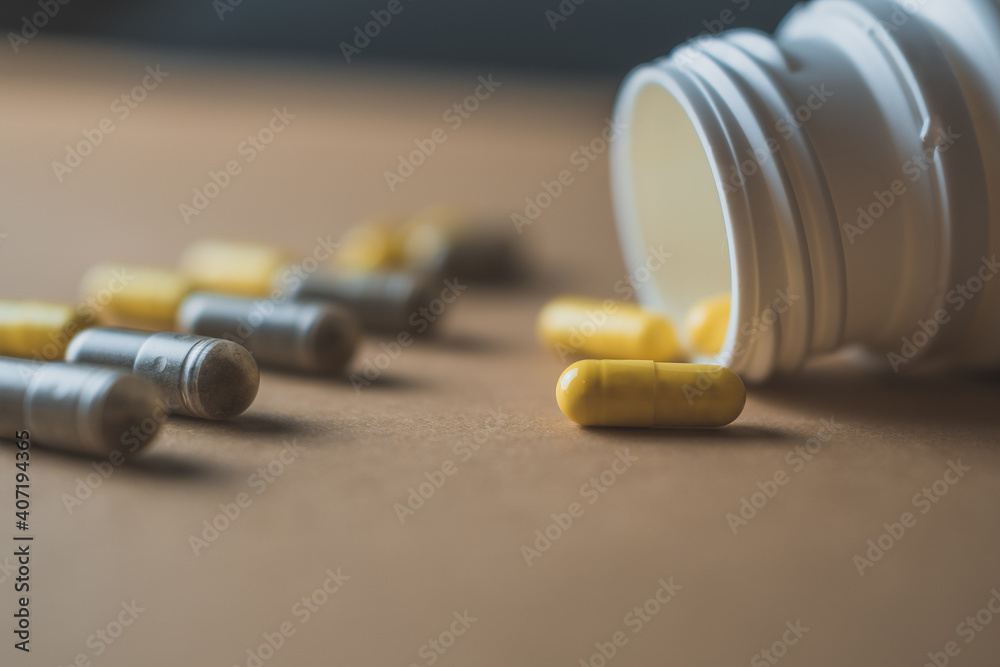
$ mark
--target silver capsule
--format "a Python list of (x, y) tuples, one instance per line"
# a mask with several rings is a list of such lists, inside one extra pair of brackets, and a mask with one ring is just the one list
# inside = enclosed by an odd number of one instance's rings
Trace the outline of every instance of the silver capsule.
[(151, 442), (166, 417), (164, 397), (156, 387), (145, 379), (113, 369), (62, 363), (41, 363), (20, 359), (0, 358), (0, 438), (14, 438), (16, 434), (27, 430), (33, 443), (99, 457), (108, 457), (117, 451), (123, 456), (133, 453)]
[(434, 299), (426, 275), (400, 272), (379, 272), (331, 271), (311, 273), (288, 291), (294, 299), (302, 301), (319, 301), (336, 304), (348, 309), (356, 316), (364, 330), (391, 334), (414, 331), (421, 333), (433, 320), (421, 317), (420, 310)]
[(361, 337), (359, 324), (350, 312), (339, 306), (317, 302), (275, 302), (205, 293), (190, 295), (182, 304), (177, 319), (179, 328), (189, 333), (235, 341), (250, 351), (260, 366), (305, 373), (332, 374), (342, 371), (357, 349)]
[(245, 348), (231, 341), (171, 332), (149, 333), (119, 329), (93, 328), (82, 332), (72, 339), (66, 353), (67, 362), (110, 366), (129, 371), (152, 382), (162, 391), (172, 411), (178, 414), (214, 420), (233, 418), (246, 410), (256, 397), (259, 384), (259, 371), (253, 357)]

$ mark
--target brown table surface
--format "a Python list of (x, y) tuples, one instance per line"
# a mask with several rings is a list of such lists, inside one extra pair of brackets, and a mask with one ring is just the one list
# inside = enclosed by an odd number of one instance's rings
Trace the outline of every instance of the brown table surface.
[[(31, 659), (12, 648), (13, 575), (0, 571), (0, 664), (69, 665), (81, 654), (95, 665), (250, 665), (265, 633), (295, 629), (265, 665), (598, 665), (597, 646), (618, 639), (613, 665), (771, 665), (759, 652), (779, 642), (780, 665), (920, 665), (955, 641), (954, 666), (999, 664), (1000, 618), (976, 631), (961, 623), (986, 607), (1000, 580), (1000, 385), (987, 378), (883, 377), (834, 361), (751, 392), (743, 417), (726, 430), (666, 432), (579, 429), (560, 415), (552, 393), (562, 364), (534, 342), (533, 318), (546, 298), (569, 291), (608, 297), (625, 273), (613, 228), (605, 158), (591, 164), (521, 237), (536, 269), (531, 283), (510, 291), (470, 287), (450, 308), (439, 337), (406, 348), (373, 385), (357, 393), (348, 382), (263, 373), (259, 398), (244, 416), (226, 424), (172, 418), (146, 456), (115, 470), (79, 506), (64, 502), (95, 469), (85, 460), (36, 449), (32, 457)], [(331, 71), (301, 64), (198, 60), (172, 53), (116, 52), (38, 38), (0, 62), (4, 103), (0, 273), (4, 296), (75, 300), (78, 276), (99, 259), (171, 264), (185, 245), (207, 235), (277, 242), (305, 253), (369, 214), (464, 199), (506, 218), (571, 163), (572, 152), (599, 134), (612, 105), (615, 82), (550, 81), (495, 70), (500, 87), (406, 182), (390, 193), (383, 173), (442, 122), (442, 112), (474, 91), (482, 70), (439, 74), (365, 69), (364, 63)], [(238, 153), (239, 143), (265, 125), (276, 106), (296, 118), (190, 225), (177, 207)], [(50, 164), (107, 116), (116, 129), (60, 184)], [(14, 449), (0, 448), (0, 541), (12, 552)], [(521, 550), (574, 501), (584, 512), (529, 567)], [(110, 105), (158, 64), (170, 75), (123, 121)], [(253, 502), (196, 556), (189, 540), (242, 492)], [(906, 511), (916, 522), (860, 577), (855, 559)], [(780, 470), (788, 480), (735, 535), (727, 518)], [(402, 524), (394, 507), (430, 475), (451, 464), (454, 473)], [(307, 618), (296, 605), (338, 570), (349, 579)], [(913, 498), (945, 475), (951, 461), (969, 468), (937, 503)], [(824, 418), (840, 427), (808, 462), (785, 458), (819, 433)], [(602, 494), (585, 487), (624, 453), (636, 459)], [(302, 449), (265, 488), (254, 474), (276, 461), (288, 442)], [(110, 645), (94, 635), (101, 628), (115, 634), (123, 602), (143, 609)], [(378, 361), (379, 340), (367, 341), (354, 366)], [(460, 637), (448, 635), (456, 612), (476, 619)], [(670, 580), (680, 587), (666, 605), (648, 601)], [(808, 628), (799, 640), (785, 623)], [(657, 611), (640, 621), (634, 607)]]

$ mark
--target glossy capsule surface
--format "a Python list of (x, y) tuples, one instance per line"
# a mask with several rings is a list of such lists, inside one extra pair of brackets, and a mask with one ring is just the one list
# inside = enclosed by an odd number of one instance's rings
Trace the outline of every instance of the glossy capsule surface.
[(5, 356), (35, 359), (41, 361), (54, 361), (62, 359), (70, 339), (90, 323), (90, 318), (86, 317), (71, 305), (36, 301), (16, 301), (0, 300), (0, 355)]
[(260, 243), (213, 240), (204, 240), (193, 243), (183, 252), (178, 264), (180, 272), (195, 285), (197, 290), (252, 297), (269, 296), (273, 289), (275, 278), (279, 271), (293, 262), (291, 254), (280, 248)]
[(194, 289), (193, 283), (176, 271), (155, 267), (103, 264), (95, 266), (86, 273), (81, 283), (81, 295), (96, 311), (101, 324), (157, 331), (173, 328), (176, 315), (181, 303)]
[(669, 427), (718, 427), (731, 423), (740, 415), (745, 404), (745, 388), (741, 379), (729, 369), (712, 365), (665, 363), (625, 360), (585, 360), (573, 364), (564, 371), (557, 384), (556, 393), (558, 405), (566, 417), (583, 426), (634, 427), (654, 428)]
[(695, 351), (701, 354), (714, 356), (720, 353), (725, 342), (730, 318), (731, 300), (730, 294), (726, 294), (704, 300), (694, 305), (688, 313), (685, 323), (691, 344)]
[(562, 357), (589, 357), (607, 359), (646, 359), (656, 361), (676, 360), (683, 355), (673, 325), (665, 318), (649, 312), (634, 304), (609, 300), (603, 301), (578, 297), (562, 297), (550, 301), (540, 312), (537, 322), (537, 333), (543, 344), (557, 352)]

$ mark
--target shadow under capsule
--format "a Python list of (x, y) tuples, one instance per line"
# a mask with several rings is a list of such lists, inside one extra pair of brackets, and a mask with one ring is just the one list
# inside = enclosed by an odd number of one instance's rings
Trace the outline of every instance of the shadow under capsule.
[(828, 417), (832, 415), (843, 420), (861, 420), (878, 423), (900, 423), (908, 426), (965, 429), (972, 427), (1000, 428), (1000, 375), (939, 374), (915, 375), (895, 375), (862, 369), (821, 368), (786, 377), (779, 377), (750, 390), (756, 401)]
[(579, 427), (582, 432), (602, 438), (612, 439), (617, 443), (628, 441), (637, 443), (685, 444), (691, 441), (697, 441), (702, 445), (713, 442), (719, 444), (749, 444), (757, 442), (773, 445), (776, 441), (783, 441), (799, 439), (799, 435), (789, 431), (761, 426), (735, 423), (727, 426), (716, 428), (639, 428), (599, 427), (595, 426)]

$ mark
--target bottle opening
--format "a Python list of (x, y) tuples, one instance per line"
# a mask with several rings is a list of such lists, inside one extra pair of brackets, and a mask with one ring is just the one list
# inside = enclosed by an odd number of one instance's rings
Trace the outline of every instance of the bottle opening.
[[(682, 338), (691, 343), (683, 325), (692, 306), (732, 291), (731, 251), (718, 183), (706, 145), (685, 108), (674, 95), (658, 83), (646, 81), (639, 88), (629, 108), (622, 109), (628, 132), (622, 147), (621, 172), (624, 177), (616, 189), (624, 197), (619, 218), (627, 260), (636, 278), (642, 278), (641, 266), (649, 267), (648, 281), (636, 280), (636, 289), (644, 306), (662, 310), (673, 319)], [(671, 255), (663, 262), (650, 261), (665, 251)]]

